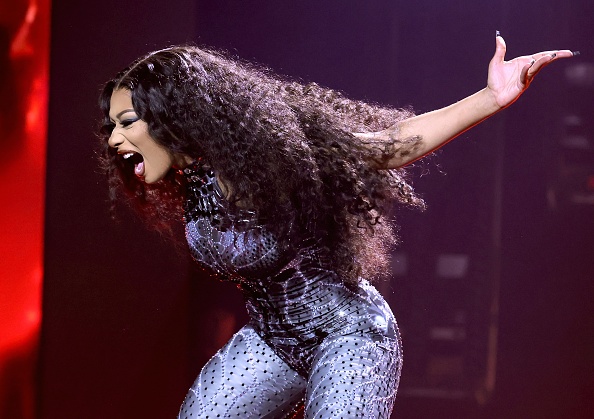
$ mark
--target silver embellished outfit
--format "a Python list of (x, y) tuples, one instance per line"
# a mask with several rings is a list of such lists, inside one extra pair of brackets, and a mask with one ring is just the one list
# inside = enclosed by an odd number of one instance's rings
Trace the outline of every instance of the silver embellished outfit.
[(183, 170), (188, 184), (185, 208), (186, 236), (193, 257), (197, 262), (213, 269), (224, 278), (235, 282), (243, 293), (251, 320), (207, 363), (186, 396), (177, 418), (289, 418), (302, 407), (306, 418), (389, 418), (398, 386), (402, 359), (400, 337), (392, 312), (374, 287), (362, 279), (356, 291), (346, 287), (335, 272), (324, 268), (322, 251), (315, 244), (302, 241), (297, 244), (288, 239), (278, 239), (255, 221), (250, 211), (235, 211), (233, 216), (211, 170), (196, 164)]

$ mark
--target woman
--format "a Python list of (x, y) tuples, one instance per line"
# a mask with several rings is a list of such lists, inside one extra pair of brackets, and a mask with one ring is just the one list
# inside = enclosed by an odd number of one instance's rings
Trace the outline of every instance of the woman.
[(488, 87), (449, 107), (418, 116), (403, 110), (383, 108), (347, 99), (338, 93), (316, 86), (284, 81), (260, 69), (196, 47), (173, 47), (144, 56), (107, 83), (100, 100), (105, 117), (102, 133), (105, 140), (104, 161), (113, 200), (122, 189), (138, 211), (154, 226), (166, 232), (183, 213), (187, 239), (193, 258), (225, 279), (236, 282), (243, 293), (251, 320), (205, 365), (182, 405), (179, 417), (289, 417), (302, 407), (306, 418), (349, 417), (389, 418), (399, 381), (402, 358), (400, 338), (394, 317), (384, 300), (367, 280), (386, 272), (386, 251), (395, 238), (385, 211), (392, 201), (418, 207), (425, 205), (408, 184), (402, 167), (415, 161), (516, 100), (542, 68), (557, 59), (573, 56), (572, 51), (548, 51), (504, 62), (505, 42), (497, 33), (495, 54), (489, 66)]

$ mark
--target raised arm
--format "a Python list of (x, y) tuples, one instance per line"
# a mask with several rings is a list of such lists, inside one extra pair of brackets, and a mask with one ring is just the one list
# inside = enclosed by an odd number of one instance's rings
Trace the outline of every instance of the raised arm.
[(410, 118), (382, 131), (373, 133), (354, 133), (363, 141), (392, 140), (417, 136), (421, 139), (409, 153), (404, 155), (396, 155), (388, 160), (382, 168), (387, 169), (401, 167), (414, 161), (437, 149), (472, 127), (515, 102), (522, 93), (526, 90), (537, 73), (544, 67), (557, 59), (571, 57), (578, 54), (567, 50), (547, 51), (525, 56), (517, 57), (510, 61), (505, 61), (506, 45), (502, 37), (497, 32), (495, 53), (489, 64), (487, 87), (458, 102), (446, 107)]

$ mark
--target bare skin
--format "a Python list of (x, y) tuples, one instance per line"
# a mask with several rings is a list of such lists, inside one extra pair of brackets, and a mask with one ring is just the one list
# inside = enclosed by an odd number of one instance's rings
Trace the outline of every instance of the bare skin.
[(571, 58), (574, 54), (569, 50), (546, 51), (505, 61), (506, 45), (502, 37), (497, 35), (495, 53), (489, 65), (487, 87), (468, 97), (452, 105), (407, 119), (382, 131), (370, 133), (355, 133), (362, 141), (395, 140), (418, 136), (422, 141), (401, 155), (398, 153), (381, 165), (380, 169), (390, 169), (402, 167), (419, 159), (437, 149), (479, 123), (515, 102), (528, 87), (538, 72), (554, 61), (563, 58)]

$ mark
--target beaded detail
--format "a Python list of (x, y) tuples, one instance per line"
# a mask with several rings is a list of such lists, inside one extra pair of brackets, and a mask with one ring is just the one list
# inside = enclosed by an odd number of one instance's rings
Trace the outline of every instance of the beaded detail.
[(225, 199), (212, 170), (194, 164), (184, 169), (186, 181), (186, 198), (184, 205), (186, 236), (193, 258), (199, 263), (212, 269), (223, 278), (238, 281), (242, 279), (267, 275), (280, 269), (286, 262), (283, 257), (288, 247), (279, 245), (272, 234), (256, 224), (255, 213), (244, 209), (231, 210), (230, 205)]
[[(230, 403), (237, 407), (218, 410), (213, 404), (229, 388), (204, 384), (222, 382), (258, 395), (263, 394), (274, 374), (287, 367), (298, 375), (288, 381), (283, 391), (280, 378), (270, 390), (274, 394), (287, 390), (291, 395), (305, 393), (305, 417), (389, 417), (399, 380), (401, 360), (400, 337), (392, 312), (380, 294), (364, 279), (356, 290), (346, 287), (335, 272), (327, 269), (321, 247), (307, 241), (292, 242), (289, 235), (281, 240), (257, 223), (253, 212), (242, 210), (233, 211), (221, 191), (214, 172), (196, 163), (184, 170), (187, 186), (185, 207), (186, 236), (193, 258), (199, 263), (211, 268), (224, 279), (236, 282), (244, 296), (251, 322), (223, 348), (203, 370), (182, 408), (201, 415), (185, 414), (179, 418), (208, 417), (207, 412), (219, 414), (223, 417), (282, 417), (288, 406), (278, 407), (279, 396), (271, 396), (278, 408), (266, 403), (246, 416), (242, 391), (229, 391)], [(254, 348), (263, 345), (271, 350), (274, 355), (253, 353)], [(247, 373), (256, 381), (243, 382)], [(232, 412), (225, 416), (222, 412)]]

